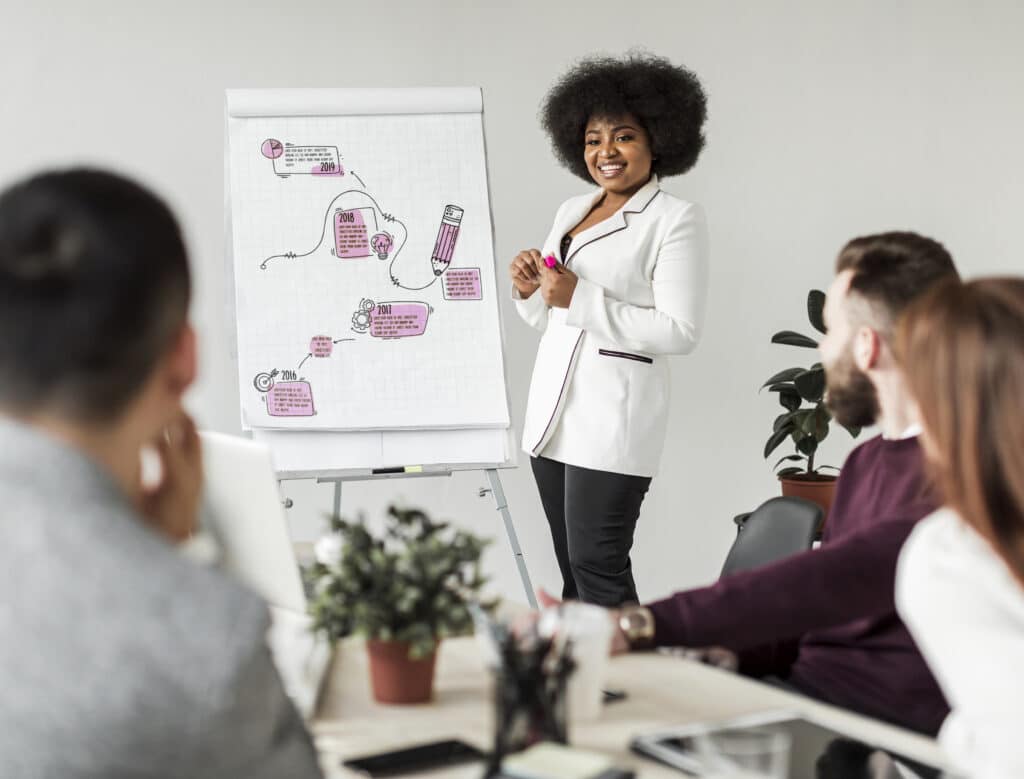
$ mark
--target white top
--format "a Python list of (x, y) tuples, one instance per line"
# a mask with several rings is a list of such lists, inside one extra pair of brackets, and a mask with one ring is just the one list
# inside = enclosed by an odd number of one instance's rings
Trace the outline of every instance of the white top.
[[(539, 291), (524, 300), (512, 292), (520, 316), (543, 332), (532, 377), (523, 436), (523, 449), (533, 456), (542, 455), (571, 465), (631, 475), (652, 476), (657, 470), (665, 436), (670, 395), (667, 356), (692, 352), (700, 338), (705, 312), (709, 277), (707, 228), (702, 208), (662, 191), (655, 175), (616, 214), (574, 236), (564, 264), (580, 277), (568, 309), (547, 307)], [(560, 239), (587, 215), (601, 194), (601, 190), (565, 201), (558, 211), (541, 253), (560, 256)]]
[(1024, 589), (987, 541), (950, 509), (944, 507), (918, 523), (902, 550), (897, 570), (896, 599), (898, 609), (953, 709), (943, 726), (938, 739), (958, 767), (974, 779), (1021, 779), (1024, 769)]

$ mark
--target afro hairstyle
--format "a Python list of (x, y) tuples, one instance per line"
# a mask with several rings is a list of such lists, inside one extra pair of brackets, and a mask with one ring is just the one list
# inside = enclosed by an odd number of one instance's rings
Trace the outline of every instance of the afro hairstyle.
[(668, 59), (640, 52), (630, 52), (621, 59), (601, 56), (583, 59), (559, 79), (547, 94), (541, 109), (541, 124), (549, 135), (556, 157), (573, 173), (588, 182), (593, 182), (582, 154), (585, 127), (592, 117), (615, 118), (631, 115), (638, 120), (649, 135), (653, 154), (652, 172), (660, 176), (683, 174), (693, 167), (705, 143), (702, 128), (706, 118), (706, 96), (696, 75), (686, 68), (674, 66)]

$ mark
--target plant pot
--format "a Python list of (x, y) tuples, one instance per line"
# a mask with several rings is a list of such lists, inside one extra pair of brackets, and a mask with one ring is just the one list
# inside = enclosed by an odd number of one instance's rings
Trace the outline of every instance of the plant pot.
[(834, 495), (837, 477), (830, 475), (813, 474), (782, 477), (778, 478), (781, 484), (783, 496), (803, 498), (819, 505), (824, 511), (822, 525), (827, 519)]
[(376, 640), (368, 639), (366, 644), (369, 657), (371, 682), (374, 697), (378, 702), (390, 704), (408, 704), (428, 702), (432, 696), (434, 675), (436, 660), (436, 650), (426, 657), (417, 659), (409, 659), (409, 642)]

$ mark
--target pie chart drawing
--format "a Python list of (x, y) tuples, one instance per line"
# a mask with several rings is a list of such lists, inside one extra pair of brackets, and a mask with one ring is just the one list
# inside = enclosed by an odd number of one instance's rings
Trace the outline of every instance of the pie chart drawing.
[(264, 156), (269, 159), (277, 159), (282, 155), (284, 150), (283, 145), (279, 140), (273, 139), (266, 139), (261, 146), (261, 151)]

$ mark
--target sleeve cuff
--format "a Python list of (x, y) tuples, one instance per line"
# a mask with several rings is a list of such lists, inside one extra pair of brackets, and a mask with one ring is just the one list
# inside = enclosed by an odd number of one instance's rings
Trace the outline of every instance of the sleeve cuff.
[(678, 618), (675, 598), (671, 596), (662, 600), (644, 604), (652, 613), (654, 621), (654, 631), (653, 642), (655, 646), (686, 646), (686, 633)]
[(578, 278), (569, 307), (567, 311), (566, 324), (582, 329), (586, 329), (591, 312), (602, 305), (604, 297), (604, 291), (602, 287), (594, 283), (581, 278)]
[(519, 313), (527, 322), (531, 322), (534, 318), (541, 314), (546, 308), (546, 304), (539, 289), (527, 298), (523, 298), (513, 284), (511, 297)]

